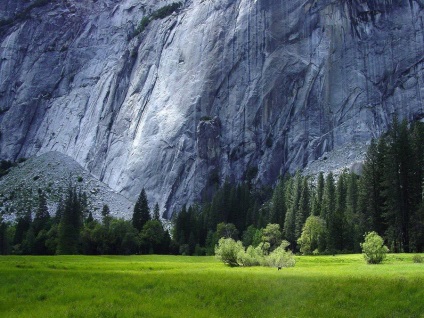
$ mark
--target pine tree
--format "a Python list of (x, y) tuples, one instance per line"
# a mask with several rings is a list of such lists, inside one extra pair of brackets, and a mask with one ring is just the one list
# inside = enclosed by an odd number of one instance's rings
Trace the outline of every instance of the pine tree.
[(347, 250), (355, 252), (361, 252), (360, 245), (359, 245), (362, 241), (362, 235), (366, 232), (363, 220), (359, 213), (358, 204), (359, 197), (358, 194), (359, 191), (358, 186), (358, 176), (353, 173), (349, 173), (347, 179), (346, 207), (345, 219), (346, 217), (345, 238), (345, 245)]
[(323, 172), (320, 172), (318, 176), (316, 189), (313, 202), (312, 215), (316, 216), (320, 216), (321, 214), (322, 204), (324, 189), (324, 177)]
[(158, 203), (156, 203), (154, 207), (153, 214), (153, 219), (159, 221), (160, 221), (160, 211)]
[(424, 252), (424, 172), (424, 123), (418, 122), (411, 127), (411, 133), (413, 157), (412, 164), (414, 173), (410, 181), (412, 190), (411, 193), (411, 204), (413, 211), (411, 218), (410, 230), (411, 242), (410, 246), (411, 252)]
[(392, 251), (409, 252), (410, 235), (409, 234), (410, 218), (412, 214), (411, 199), (411, 186), (408, 181), (413, 178), (413, 172), (411, 168), (412, 155), (410, 139), (408, 133), (407, 122), (403, 121), (400, 125), (395, 118), (393, 126), (389, 132), (387, 148), (387, 154), (385, 158), (383, 181), (385, 188), (383, 193), (385, 201), (384, 208), (384, 216), (387, 223), (389, 225), (386, 234)]
[(144, 224), (151, 219), (146, 193), (144, 188), (143, 188), (134, 207), (132, 222), (133, 226), (139, 231), (143, 228)]
[(303, 226), (306, 220), (310, 214), (310, 194), (308, 181), (306, 177), (304, 177), (302, 181), (301, 196), (300, 194), (299, 207), (297, 213), (295, 217), (295, 236), (297, 240), (301, 235)]
[(17, 221), (16, 228), (13, 240), (13, 245), (23, 244), (22, 243), (26, 236), (26, 234), (30, 227), (32, 222), (31, 210), (29, 208), (26, 213), (20, 217), (19, 217)]
[(50, 216), (48, 210), (46, 197), (44, 193), (40, 188), (38, 191), (38, 205), (33, 222), (34, 232), (35, 236), (37, 236), (40, 231), (43, 230), (47, 230), (50, 226)]
[(284, 179), (280, 179), (275, 188), (273, 192), (273, 195), (271, 199), (270, 216), (268, 223), (275, 223), (280, 225), (280, 227), (283, 227), (286, 213), (285, 192), (285, 184)]
[(331, 253), (335, 253), (336, 233), (337, 231), (335, 219), (335, 205), (336, 201), (335, 190), (335, 184), (334, 177), (331, 171), (327, 176), (325, 182), (323, 197), (323, 202), (321, 212), (321, 218), (325, 220), (327, 227), (327, 250)]
[(335, 230), (335, 238), (334, 236), (335, 242), (335, 249), (341, 251), (345, 249), (345, 237), (347, 226), (345, 217), (347, 188), (346, 183), (347, 174), (344, 172), (339, 176), (336, 188), (336, 205), (335, 205), (333, 225)]
[(385, 141), (381, 138), (378, 143), (374, 140), (372, 140), (365, 157), (363, 168), (363, 174), (360, 183), (359, 199), (360, 205), (360, 212), (362, 216), (364, 227), (366, 232), (375, 231), (381, 235), (385, 233), (386, 227), (383, 221), (383, 191), (382, 180), (384, 172), (383, 171), (383, 161), (385, 154)]
[(104, 204), (101, 212), (103, 225), (107, 228), (109, 228), (110, 222), (110, 209), (108, 205), (106, 204)]
[(302, 182), (302, 177), (298, 171), (295, 176), (294, 180), (292, 184), (291, 193), (286, 195), (291, 198), (286, 202), (290, 202), (289, 203), (285, 219), (284, 228), (283, 230), (284, 236), (291, 244), (291, 246), (296, 246), (296, 236), (295, 232), (296, 226), (296, 215), (299, 208), (299, 203), (301, 194)]
[(79, 249), (80, 237), (80, 232), (82, 225), (83, 212), (81, 203), (75, 187), (69, 186), (64, 204), (64, 208), (62, 212), (61, 219), (59, 224), (58, 233), (58, 237), (57, 254), (77, 254)]

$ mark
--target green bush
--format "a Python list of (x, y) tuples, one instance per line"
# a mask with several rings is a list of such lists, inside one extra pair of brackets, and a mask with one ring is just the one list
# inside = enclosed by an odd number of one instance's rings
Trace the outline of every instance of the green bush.
[(273, 251), (270, 253), (266, 259), (267, 265), (271, 267), (283, 268), (284, 267), (294, 267), (295, 265), (295, 261), (293, 253), (289, 250), (287, 250), (288, 245), (289, 247), (289, 242), (284, 240), (279, 247), (278, 247)]
[(246, 251), (242, 250), (237, 254), (237, 261), (239, 265), (247, 267), (252, 266), (256, 266), (260, 265), (261, 254), (252, 246), (249, 246)]
[(366, 234), (365, 237), (365, 242), (360, 244), (361, 246), (364, 257), (368, 264), (378, 264), (382, 262), (386, 257), (386, 255), (389, 250), (384, 244), (383, 240), (377, 233), (373, 231)]
[(237, 257), (241, 251), (245, 251), (241, 241), (236, 241), (231, 238), (222, 238), (218, 241), (218, 245), (215, 248), (215, 256), (220, 260), (226, 264), (230, 266), (239, 266), (237, 259)]
[(422, 263), (424, 262), (424, 258), (420, 255), (414, 255), (413, 258), (413, 262), (416, 263)]

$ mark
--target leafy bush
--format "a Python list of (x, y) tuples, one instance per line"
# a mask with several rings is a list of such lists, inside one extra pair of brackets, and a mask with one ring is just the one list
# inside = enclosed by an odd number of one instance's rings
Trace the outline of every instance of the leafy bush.
[(364, 257), (368, 264), (378, 264), (382, 262), (386, 258), (386, 254), (389, 250), (384, 244), (383, 240), (377, 233), (373, 231), (366, 234), (365, 237), (365, 242), (361, 244), (362, 251), (364, 255)]
[(424, 258), (420, 255), (414, 255), (413, 258), (413, 262), (416, 263), (422, 263), (424, 262)]
[(273, 251), (270, 253), (266, 259), (267, 265), (271, 267), (276, 267), (280, 268), (287, 267), (294, 267), (295, 265), (295, 261), (293, 253), (289, 250), (286, 250), (289, 245), (288, 241), (284, 240), (279, 247), (278, 247)]
[(234, 266), (239, 266), (239, 263), (237, 261), (237, 257), (241, 251), (244, 251), (243, 245), (242, 245), (241, 241), (237, 241), (237, 242), (231, 238), (222, 238), (218, 241), (218, 245), (215, 248), (215, 256), (220, 260), (226, 264), (233, 267)]
[(270, 244), (267, 242), (263, 242), (256, 247), (250, 246), (245, 250), (241, 241), (236, 241), (231, 238), (221, 238), (215, 248), (215, 254), (217, 258), (226, 264), (233, 267), (236, 266), (258, 266), (258, 265), (282, 268), (283, 267), (291, 267), (295, 266), (295, 260), (292, 252), (287, 250), (286, 250), (290, 243), (284, 240), (279, 247), (278, 247), (268, 255), (269, 248)]
[(251, 266), (256, 266), (260, 265), (260, 260), (262, 256), (258, 252), (253, 246), (249, 246), (246, 251), (242, 250), (237, 254), (237, 260), (238, 264), (246, 267)]

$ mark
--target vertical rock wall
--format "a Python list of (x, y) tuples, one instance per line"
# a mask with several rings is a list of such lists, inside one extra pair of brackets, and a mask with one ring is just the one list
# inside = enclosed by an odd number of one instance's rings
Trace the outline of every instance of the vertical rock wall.
[[(159, 202), (168, 216), (182, 204), (193, 202), (209, 192), (211, 183), (228, 178), (233, 181), (244, 180), (248, 171), (257, 184), (271, 184), (282, 173), (291, 172), (317, 159), (325, 152), (355, 143), (363, 143), (383, 132), (394, 115), (411, 120), (422, 118), (424, 111), (423, 101), (424, 87), (423, 70), (424, 48), (423, 1), (373, 0), (201, 0), (185, 1), (180, 10), (164, 18), (151, 21), (145, 30), (136, 37), (131, 36), (141, 19), (173, 1), (99, 0), (67, 1), (63, 0), (32, 8), (26, 17), (2, 26), (0, 38), (0, 157), (11, 159), (36, 155), (53, 149), (70, 155), (100, 179), (130, 198), (135, 198), (144, 186), (151, 202)], [(0, 19), (8, 19), (25, 9), (25, 2), (8, 0), (0, 3)]]

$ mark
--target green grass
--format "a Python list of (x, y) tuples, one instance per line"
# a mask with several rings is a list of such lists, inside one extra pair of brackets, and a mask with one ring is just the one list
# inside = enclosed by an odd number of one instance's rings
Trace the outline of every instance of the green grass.
[(100, 257), (78, 256), (60, 256), (46, 257), (14, 256), (0, 257), (0, 317), (299, 317), (424, 317), (424, 264), (415, 264), (412, 260), (413, 255), (388, 255), (388, 259), (383, 265), (366, 265), (361, 255), (297, 257), (296, 267), (280, 270), (260, 267), (246, 268), (228, 268), (211, 257), (154, 256), (104, 256)]

